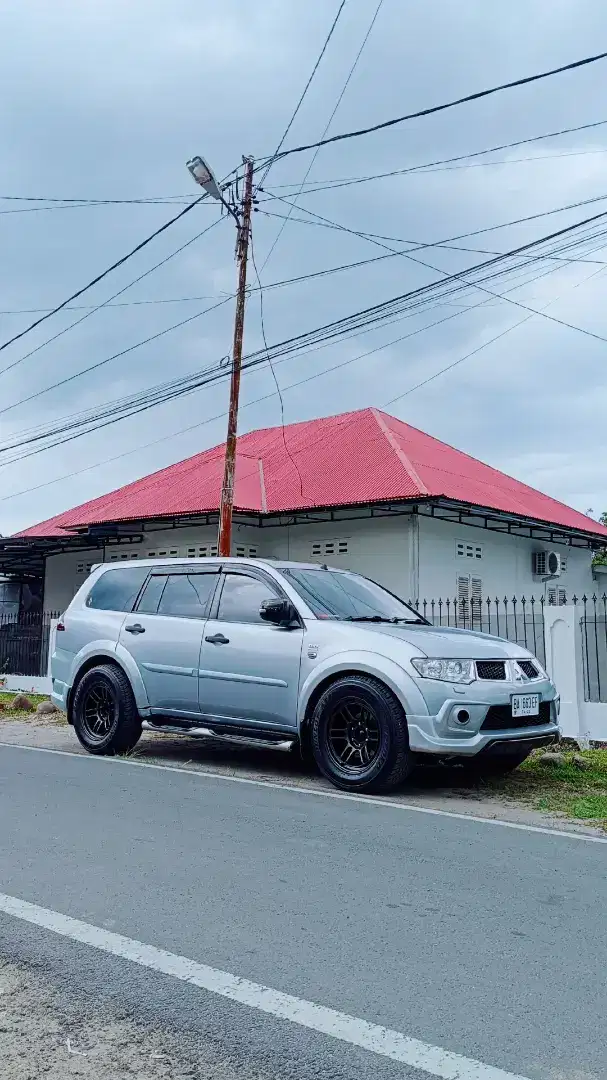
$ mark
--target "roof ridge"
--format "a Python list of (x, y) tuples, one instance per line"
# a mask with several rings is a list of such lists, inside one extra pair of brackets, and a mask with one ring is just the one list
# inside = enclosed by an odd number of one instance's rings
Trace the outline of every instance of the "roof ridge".
[(422, 480), (419, 474), (408, 457), (399, 445), (383, 419), (383, 414), (375, 408), (371, 408), (370, 410), (380, 429), (397, 457), (410, 480), (417, 485), (420, 495), (429, 495), (429, 490)]
[[(559, 499), (544, 492), (526, 482), (474, 455), (409, 423), (381, 410), (373, 408), (372, 411), (382, 416), (387, 416), (391, 419), (430, 440), (464, 457), (476, 465), (481, 465), (500, 477), (504, 478), (534, 494), (539, 495), (569, 510), (573, 510), (590, 521), (596, 523), (592, 518)], [(459, 475), (441, 466), (441, 471), (455, 476)], [(430, 465), (425, 467), (436, 470), (438, 466)]]

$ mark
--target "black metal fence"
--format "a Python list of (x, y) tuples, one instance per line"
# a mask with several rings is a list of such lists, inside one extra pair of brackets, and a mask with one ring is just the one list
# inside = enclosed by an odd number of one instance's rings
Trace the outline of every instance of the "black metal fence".
[[(542, 597), (506, 597), (464, 599), (453, 597), (409, 600), (410, 604), (434, 625), (474, 630), (502, 637), (531, 651), (544, 667), (546, 662), (544, 624), (544, 609), (550, 601)], [(58, 611), (23, 615), (0, 614), (0, 675), (43, 676), (47, 674), (51, 622), (59, 618)], [(559, 605), (569, 602), (576, 606), (576, 622), (582, 660), (585, 700), (591, 702), (607, 702), (607, 594), (569, 598), (561, 591), (558, 598)]]
[(576, 612), (579, 616), (578, 631), (581, 642), (581, 649), (585, 700), (589, 702), (607, 702), (607, 595), (589, 597), (585, 595), (580, 598), (572, 597), (572, 602), (576, 604)]
[(51, 622), (59, 617), (59, 613), (53, 612), (0, 615), (0, 676), (9, 675), (16, 675), (32, 677), (45, 676), (47, 672)]
[[(544, 597), (504, 597), (467, 599), (455, 598), (424, 599), (410, 600), (410, 604), (433, 625), (473, 630), (502, 637), (531, 651), (545, 667), (544, 608), (547, 602)], [(607, 689), (607, 677), (604, 683)], [(561, 596), (560, 603), (565, 602)]]

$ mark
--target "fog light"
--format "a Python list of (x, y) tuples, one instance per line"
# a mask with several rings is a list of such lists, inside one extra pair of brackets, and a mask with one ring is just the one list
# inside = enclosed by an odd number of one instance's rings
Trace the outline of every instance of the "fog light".
[(456, 714), (458, 722), (461, 724), (466, 724), (470, 719), (470, 715), (468, 711), (464, 709), (460, 709)]

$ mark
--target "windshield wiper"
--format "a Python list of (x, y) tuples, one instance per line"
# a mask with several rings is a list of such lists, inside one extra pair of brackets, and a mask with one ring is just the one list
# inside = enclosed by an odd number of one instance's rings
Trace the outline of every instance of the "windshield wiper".
[(369, 622), (395, 624), (400, 622), (411, 623), (420, 623), (424, 621), (421, 619), (414, 619), (410, 620), (403, 617), (390, 617), (378, 615), (367, 616), (363, 615), (359, 616), (351, 616), (345, 617), (345, 621), (362, 622)]

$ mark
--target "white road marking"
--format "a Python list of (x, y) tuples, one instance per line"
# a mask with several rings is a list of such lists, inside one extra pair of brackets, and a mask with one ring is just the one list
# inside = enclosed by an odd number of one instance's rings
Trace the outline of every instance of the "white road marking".
[(524, 1077), (494, 1067), (407, 1036), (399, 1032), (299, 998), (172, 953), (5, 894), (0, 893), (0, 912), (78, 942), (203, 989), (212, 993), (278, 1018), (291, 1022), (425, 1072), (442, 1080), (529, 1080)]
[(83, 753), (12, 743), (0, 743), (0, 748), (17, 749), (70, 757), (88, 761), (164, 771), (209, 779), (272, 789), (298, 794), (309, 795), (336, 800), (361, 803), (366, 805), (453, 819), (480, 824), (496, 826), (533, 833), (607, 845), (607, 837), (593, 835), (509, 821), (399, 802), (394, 799), (352, 794), (338, 791), (313, 788), (286, 783), (222, 774), (210, 770), (196, 769), (137, 761), (129, 758), (94, 756)]

